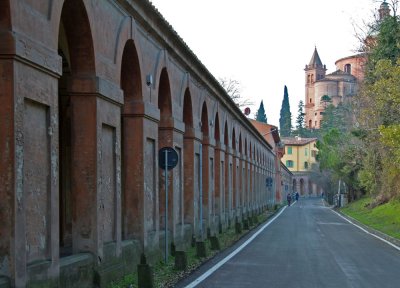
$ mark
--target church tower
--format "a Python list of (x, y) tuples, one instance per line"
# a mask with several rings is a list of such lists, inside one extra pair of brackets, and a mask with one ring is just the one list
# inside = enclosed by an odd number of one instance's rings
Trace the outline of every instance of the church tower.
[(384, 0), (382, 4), (380, 5), (380, 9), (378, 10), (379, 14), (379, 20), (381, 20), (390, 15), (390, 11), (389, 4), (385, 1), (387, 0)]
[(315, 96), (315, 81), (321, 80), (321, 79), (325, 78), (326, 66), (322, 64), (322, 62), (317, 51), (316, 46), (309, 64), (305, 66), (305, 103), (304, 101), (305, 109), (305, 126), (310, 129), (315, 128), (319, 126), (314, 123), (314, 113), (316, 101)]

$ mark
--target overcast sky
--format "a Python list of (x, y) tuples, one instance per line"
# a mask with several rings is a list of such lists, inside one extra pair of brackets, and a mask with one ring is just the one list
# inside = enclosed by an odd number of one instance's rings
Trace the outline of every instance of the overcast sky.
[(246, 0), (150, 0), (154, 5), (182, 38), (200, 60), (216, 78), (232, 78), (241, 83), (243, 97), (253, 101), (250, 118), (254, 118), (254, 114), (263, 100), (269, 124), (279, 125), (279, 116), (285, 84), (288, 88), (293, 125), (297, 116), (298, 104), (300, 100), (304, 100), (305, 89), (304, 82), (304, 68), (309, 62), (316, 46), (322, 61), (328, 69), (327, 74), (336, 71), (334, 61), (353, 54), (359, 44), (355, 36), (355, 25), (363, 27), (363, 22), (370, 22), (373, 18), (373, 13), (381, 5), (374, 0), (288, 0), (284, 1)]

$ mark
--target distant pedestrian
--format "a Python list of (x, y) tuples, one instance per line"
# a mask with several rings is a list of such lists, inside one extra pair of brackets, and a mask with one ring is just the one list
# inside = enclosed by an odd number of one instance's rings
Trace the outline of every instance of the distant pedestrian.
[(292, 198), (289, 192), (287, 195), (287, 198), (288, 206), (290, 206)]
[(295, 196), (296, 201), (300, 200), (299, 199), (299, 193), (297, 192), (296, 191)]

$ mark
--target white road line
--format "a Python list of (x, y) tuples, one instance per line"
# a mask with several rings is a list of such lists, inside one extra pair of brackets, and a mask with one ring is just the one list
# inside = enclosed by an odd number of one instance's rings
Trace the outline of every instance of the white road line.
[(333, 210), (331, 210), (332, 212), (336, 214), (343, 219), (351, 224), (355, 226), (364, 232), (382, 241), (391, 246), (397, 250), (400, 251), (400, 247), (390, 242), (383, 238), (368, 231), (362, 227), (356, 224), (350, 220), (344, 217), (337, 212)]
[(192, 288), (196, 286), (203, 281), (223, 265), (233, 257), (237, 254), (251, 242), (267, 227), (280, 216), (287, 207), (286, 205), (281, 211), (268, 222), (258, 231), (247, 240), (234, 251), (224, 258), (195, 280), (185, 287), (186, 288)]

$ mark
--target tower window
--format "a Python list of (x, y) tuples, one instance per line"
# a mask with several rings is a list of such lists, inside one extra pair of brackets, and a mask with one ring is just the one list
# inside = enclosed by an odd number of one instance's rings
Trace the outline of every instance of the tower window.
[(347, 74), (351, 74), (351, 64), (346, 64), (344, 67), (344, 72), (349, 73)]

